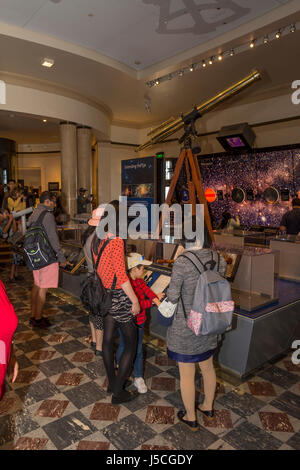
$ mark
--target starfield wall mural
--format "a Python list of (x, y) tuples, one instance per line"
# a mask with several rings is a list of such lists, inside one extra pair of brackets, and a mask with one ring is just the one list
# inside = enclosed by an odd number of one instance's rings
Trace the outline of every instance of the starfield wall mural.
[[(258, 225), (269, 226), (279, 226), (282, 215), (291, 208), (291, 201), (300, 189), (300, 145), (298, 149), (274, 150), (263, 151), (257, 150), (255, 152), (236, 155), (224, 153), (211, 156), (199, 156), (198, 159), (203, 180), (204, 191), (211, 190), (208, 194), (215, 192), (216, 196), (208, 205), (215, 227), (221, 222), (223, 212), (228, 211), (235, 216), (239, 216), (241, 224), (247, 228)], [(176, 193), (179, 199), (182, 192), (182, 188), (186, 186), (186, 178), (185, 171), (183, 167)]]

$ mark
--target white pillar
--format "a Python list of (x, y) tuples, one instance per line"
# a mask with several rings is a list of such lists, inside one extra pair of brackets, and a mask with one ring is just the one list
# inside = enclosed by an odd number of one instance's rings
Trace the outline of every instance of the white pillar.
[(62, 200), (63, 206), (68, 214), (72, 217), (77, 213), (77, 141), (76, 124), (74, 123), (65, 122), (60, 124), (61, 150), (61, 173), (62, 195)]
[(88, 195), (90, 195), (92, 187), (91, 182), (91, 174), (92, 152), (91, 143), (92, 137), (91, 128), (85, 127), (77, 127), (77, 148), (78, 150), (77, 155), (77, 159), (78, 179), (77, 177), (78, 185), (78, 189), (82, 187), (88, 190)]

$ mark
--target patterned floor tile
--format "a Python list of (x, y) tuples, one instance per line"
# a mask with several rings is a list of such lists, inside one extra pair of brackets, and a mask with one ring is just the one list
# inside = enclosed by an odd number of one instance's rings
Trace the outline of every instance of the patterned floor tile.
[(95, 356), (93, 352), (78, 352), (74, 354), (72, 358), (70, 358), (71, 361), (77, 363), (77, 362), (82, 363), (87, 363), (92, 362)]
[(90, 420), (97, 420), (112, 421), (114, 422), (118, 420), (119, 412), (120, 414), (120, 406), (118, 406), (112, 405), (108, 403), (96, 403), (93, 408), (92, 412), (90, 416)]
[(20, 355), (17, 355), (17, 360), (19, 367), (20, 371), (22, 369), (25, 369), (29, 367), (33, 366), (33, 362), (24, 354), (20, 350)]
[(17, 442), (14, 447), (15, 450), (44, 450), (45, 447), (49, 439), (36, 438), (22, 437), (24, 438), (19, 438)]
[(175, 391), (175, 383), (176, 383), (174, 378), (164, 377), (153, 377), (152, 380), (151, 390), (156, 391), (156, 390), (165, 391)]
[(9, 414), (11, 414), (17, 410), (22, 408), (22, 404), (17, 395), (16, 396), (13, 392), (11, 393), (7, 393), (0, 402), (0, 417)]
[(91, 404), (101, 400), (106, 397), (106, 393), (102, 390), (100, 386), (93, 382), (88, 383), (84, 384), (77, 387), (64, 392), (64, 395), (79, 409), (83, 408)]
[(297, 433), (287, 441), (287, 445), (288, 445), (292, 448), (296, 450), (300, 450), (300, 432)]
[(217, 402), (222, 405), (231, 410), (236, 414), (244, 418), (251, 415), (263, 407), (265, 404), (264, 402), (254, 397), (247, 393), (242, 394), (242, 395), (232, 391), (221, 397), (217, 399)]
[(163, 406), (149, 405), (147, 408), (147, 413), (146, 417), (145, 422), (149, 424), (174, 424), (174, 420), (175, 414), (174, 407), (167, 406)]
[(55, 333), (45, 338), (45, 342), (46, 341), (51, 344), (55, 344), (59, 343), (60, 344), (67, 340), (69, 336), (67, 333)]
[(207, 428), (220, 428), (221, 430), (228, 429), (232, 429), (233, 427), (231, 412), (228, 410), (219, 410), (215, 409), (214, 412), (214, 417), (212, 418), (208, 418), (207, 416), (200, 412), (200, 414), (198, 411), (198, 416), (202, 418), (203, 422), (203, 426)]
[(256, 381), (250, 381), (246, 384), (248, 384), (249, 390), (252, 395), (257, 396), (263, 396), (272, 397), (277, 396), (276, 392), (273, 385), (272, 384), (268, 382)]
[(155, 433), (152, 429), (140, 420), (140, 419), (133, 414), (117, 422), (110, 425), (102, 430), (103, 433), (110, 442), (119, 450), (131, 450), (135, 449), (146, 441), (154, 437)]
[(35, 351), (35, 352), (29, 356), (31, 360), (36, 361), (46, 361), (50, 360), (55, 356), (56, 352), (57, 351), (43, 350)]
[(155, 356), (155, 364), (159, 365), (160, 366), (176, 366), (176, 361), (175, 361), (171, 359), (166, 355), (159, 355)]
[(143, 394), (139, 394), (138, 397), (131, 401), (127, 403), (124, 403), (124, 406), (133, 413), (141, 409), (146, 407), (151, 404), (157, 401), (160, 397), (155, 393), (148, 389), (147, 393)]
[(275, 366), (271, 366), (273, 367), (270, 367), (264, 371), (258, 374), (258, 376), (263, 378), (268, 381), (277, 385), (285, 389), (287, 389), (294, 385), (294, 384), (298, 382), (299, 378), (298, 376), (294, 374)]
[(71, 445), (72, 443), (77, 442), (82, 440), (91, 434), (96, 431), (96, 428), (92, 425), (90, 421), (85, 418), (83, 414), (78, 411), (67, 416), (63, 417), (44, 426), (43, 425), (43, 429), (48, 436), (54, 444), (58, 450), (64, 449)]
[(18, 348), (22, 350), (25, 353), (29, 353), (29, 352), (38, 350), (46, 348), (48, 345), (43, 339), (39, 338), (35, 339), (33, 339), (33, 340), (21, 343), (18, 344)]
[(155, 376), (162, 373), (162, 369), (159, 368), (149, 362), (146, 362), (144, 369), (144, 373), (143, 375), (145, 379), (147, 379)]
[(52, 400), (45, 400), (40, 406), (38, 410), (36, 411), (35, 416), (47, 417), (52, 418), (61, 418), (63, 415), (69, 403), (69, 401)]
[(66, 355), (77, 352), (82, 350), (82, 343), (74, 339), (75, 340), (67, 341), (66, 341), (61, 344), (57, 344), (53, 346), (60, 354), (65, 355)]
[(276, 408), (300, 420), (300, 397), (295, 394), (290, 392), (291, 391), (286, 391), (276, 399), (271, 402), (270, 404)]
[(30, 370), (26, 369), (28, 370), (20, 370), (17, 377), (15, 381), (15, 383), (20, 384), (29, 384), (34, 382), (38, 376), (39, 376), (40, 372), (39, 370)]
[(102, 360), (101, 360), (93, 362), (81, 364), (79, 365), (79, 369), (86, 375), (91, 379), (94, 380), (107, 374)]
[(63, 357), (59, 357), (61, 358), (54, 359), (40, 364), (39, 367), (42, 371), (46, 377), (50, 377), (59, 373), (62, 373), (71, 369), (75, 367), (74, 365), (65, 358)]
[(248, 422), (243, 422), (233, 430), (228, 433), (221, 438), (235, 448), (241, 450), (277, 450), (282, 444), (282, 442), (274, 437), (269, 433), (262, 430), (258, 427)]
[(208, 447), (207, 446), (207, 450), (223, 450), (221, 451), (228, 450), (236, 450), (236, 449), (227, 443), (222, 440), (223, 439), (218, 439), (218, 440), (213, 443), (213, 444)]
[(61, 374), (55, 383), (56, 385), (67, 386), (78, 386), (84, 376), (84, 374), (76, 373), (66, 373), (68, 372)]
[(163, 438), (170, 442), (171, 446), (178, 450), (203, 450), (205, 449), (215, 442), (218, 438), (217, 436), (202, 426), (201, 425), (197, 432), (191, 432), (184, 423), (179, 422), (168, 429), (161, 434)]
[(294, 433), (294, 430), (292, 426), (286, 413), (282, 413), (266, 412), (262, 411), (258, 413), (262, 424), (263, 428), (267, 431), (285, 432)]
[(29, 413), (27, 413), (23, 411), (19, 411), (13, 415), (7, 415), (0, 418), (0, 427), (1, 431), (0, 436), (0, 446), (6, 443), (14, 441), (15, 437), (21, 437), (34, 430), (39, 428), (39, 425), (30, 417)]
[(22, 401), (26, 407), (43, 400), (50, 398), (59, 393), (59, 391), (57, 387), (48, 380), (50, 379), (45, 379), (38, 382), (34, 383), (29, 386), (18, 389), (15, 391)]
[(110, 446), (110, 443), (108, 442), (101, 442), (84, 440), (78, 443), (77, 450), (109, 450)]

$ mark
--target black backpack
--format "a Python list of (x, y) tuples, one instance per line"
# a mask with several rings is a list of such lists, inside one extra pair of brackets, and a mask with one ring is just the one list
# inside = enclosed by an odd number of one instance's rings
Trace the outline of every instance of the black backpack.
[[(108, 244), (114, 237), (109, 237), (103, 244), (99, 252), (97, 259), (96, 264), (94, 262), (93, 249), (91, 249), (92, 253), (92, 257), (94, 272), (88, 275), (86, 279), (81, 283), (82, 291), (80, 298), (84, 306), (92, 315), (97, 316), (105, 317), (111, 307), (112, 303), (112, 292), (115, 288), (117, 278), (116, 274), (114, 277), (113, 282), (111, 289), (106, 289), (97, 273), (97, 271), (101, 256), (105, 248)], [(91, 245), (92, 247), (93, 240)]]
[(38, 218), (30, 227), (25, 234), (23, 246), (25, 257), (26, 264), (28, 269), (32, 271), (41, 269), (49, 265), (57, 262), (57, 256), (50, 243), (46, 232), (42, 224), (44, 218), (48, 211), (43, 211)]

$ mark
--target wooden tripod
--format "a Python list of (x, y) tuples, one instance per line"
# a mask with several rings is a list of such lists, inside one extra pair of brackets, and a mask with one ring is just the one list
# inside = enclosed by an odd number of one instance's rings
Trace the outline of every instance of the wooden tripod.
[[(175, 168), (174, 173), (165, 203), (166, 204), (171, 205), (172, 199), (183, 164), (185, 163), (190, 201), (192, 205), (192, 213), (196, 214), (196, 193), (200, 204), (204, 204), (204, 220), (209, 232), (212, 241), (213, 243), (214, 239), (211, 222), (206, 199), (204, 193), (201, 174), (197, 158), (192, 152), (191, 148), (187, 148), (183, 147), (180, 154)], [(158, 228), (156, 234), (156, 238), (159, 238), (161, 233), (164, 220), (163, 213), (160, 216)], [(151, 248), (150, 259), (152, 260), (154, 256), (156, 244), (155, 240)]]

